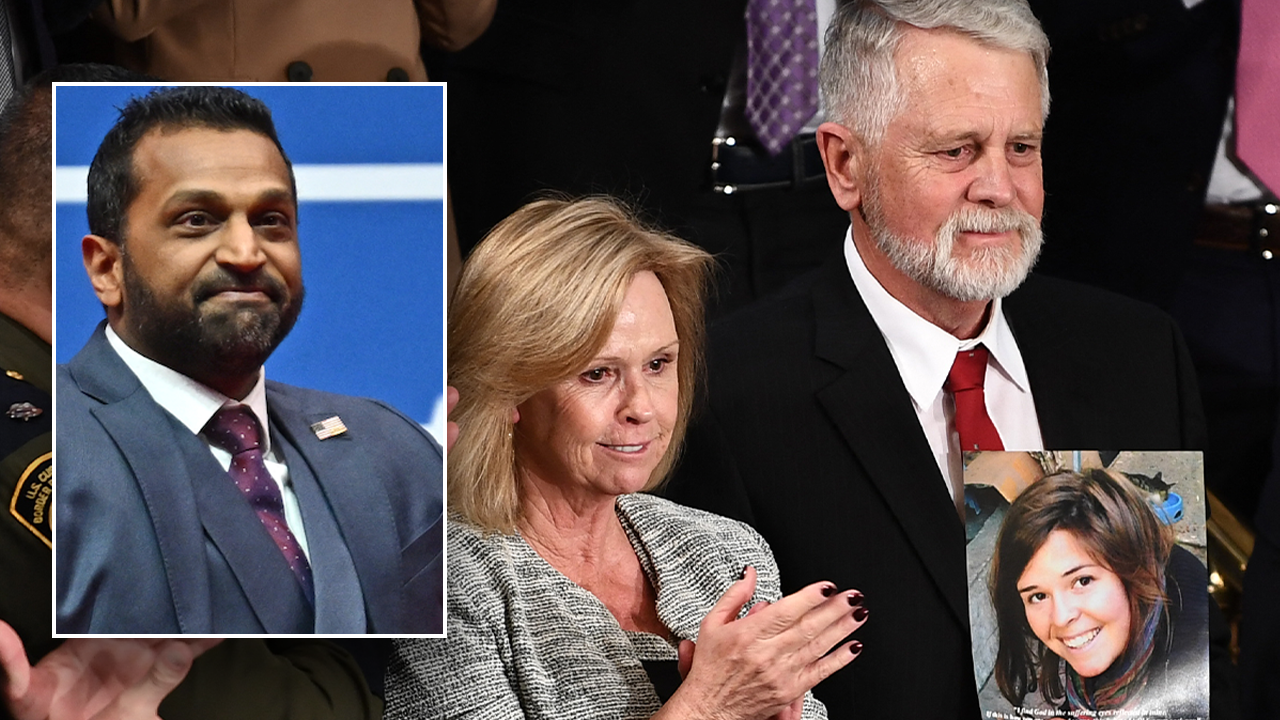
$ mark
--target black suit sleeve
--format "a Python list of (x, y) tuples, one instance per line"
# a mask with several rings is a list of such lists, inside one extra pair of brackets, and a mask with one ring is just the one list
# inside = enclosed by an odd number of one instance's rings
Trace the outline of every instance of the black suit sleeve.
[(360, 666), (350, 654), (334, 643), (318, 639), (227, 639), (198, 658), (187, 677), (161, 704), (158, 714), (166, 720), (210, 720), (225, 718), (252, 720), (378, 720), (382, 715), (382, 701), (371, 693)]

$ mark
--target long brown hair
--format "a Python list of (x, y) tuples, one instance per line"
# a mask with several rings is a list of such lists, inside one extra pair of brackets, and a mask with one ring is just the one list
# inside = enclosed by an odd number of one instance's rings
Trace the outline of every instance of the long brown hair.
[(1059, 673), (1060, 659), (1037, 639), (1029, 626), (1017, 583), (1028, 563), (1055, 529), (1071, 533), (1093, 559), (1107, 567), (1119, 577), (1126, 592), (1131, 617), (1126, 649), (1134, 648), (1153, 614), (1160, 611), (1165, 590), (1165, 568), (1173, 542), (1171, 534), (1126, 479), (1117, 479), (1106, 471), (1096, 469), (1081, 473), (1065, 472), (1047, 476), (1029, 486), (1010, 506), (999, 534), (989, 576), (989, 591), (1000, 633), (994, 674), (1002, 694), (1015, 706), (1022, 705), (1024, 696), (1039, 689), (1047, 702), (1058, 703), (1065, 697)]

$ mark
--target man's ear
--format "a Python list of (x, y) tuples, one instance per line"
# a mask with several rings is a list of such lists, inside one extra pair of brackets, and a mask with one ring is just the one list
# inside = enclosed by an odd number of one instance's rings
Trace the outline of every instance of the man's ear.
[(866, 160), (865, 149), (860, 139), (849, 129), (835, 122), (823, 122), (817, 129), (815, 134), (816, 142), (824, 164), (829, 186), (838, 205), (847, 212), (852, 212), (861, 205), (861, 176)]
[(114, 308), (119, 309), (123, 299), (123, 285), (122, 246), (103, 237), (90, 234), (82, 238), (82, 257), (83, 263), (98, 299), (109, 311)]

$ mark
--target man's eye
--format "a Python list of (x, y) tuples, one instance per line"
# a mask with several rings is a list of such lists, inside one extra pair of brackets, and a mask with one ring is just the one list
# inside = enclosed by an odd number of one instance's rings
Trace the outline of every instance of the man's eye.
[(1012, 148), (1013, 152), (1020, 155), (1030, 153), (1033, 149), (1031, 145), (1024, 143), (1013, 143)]
[(290, 224), (289, 220), (285, 215), (275, 212), (265, 214), (258, 222), (262, 225), (274, 227), (285, 227)]
[(213, 220), (207, 213), (201, 212), (192, 212), (181, 215), (178, 219), (178, 223), (187, 227), (200, 228), (206, 227), (213, 224)]

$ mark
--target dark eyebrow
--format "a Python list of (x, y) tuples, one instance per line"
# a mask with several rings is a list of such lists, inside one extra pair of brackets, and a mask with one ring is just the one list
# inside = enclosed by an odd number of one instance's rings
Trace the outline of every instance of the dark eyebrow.
[[(222, 194), (211, 190), (191, 189), (193, 190), (180, 190), (169, 198), (168, 203), (173, 204), (182, 204), (189, 203), (198, 204), (223, 203), (227, 200)], [(283, 189), (272, 189), (264, 192), (256, 199), (257, 203), (282, 203), (294, 205), (294, 197), (290, 191)]]
[(273, 189), (265, 192), (259, 197), (259, 201), (277, 202), (281, 202), (293, 205), (296, 205), (296, 201), (291, 191), (280, 189)]
[[(1066, 577), (1086, 568), (1095, 567), (1095, 565), (1091, 563), (1086, 563), (1067, 570), (1062, 573), (1060, 577)], [(1023, 593), (1029, 590), (1035, 589), (1039, 586), (1031, 585), (1026, 587), (1017, 589), (1019, 594)]]
[(225, 202), (224, 196), (219, 193), (208, 190), (182, 190), (173, 194), (168, 200), (168, 204), (181, 204), (192, 203), (196, 204), (219, 203)]

